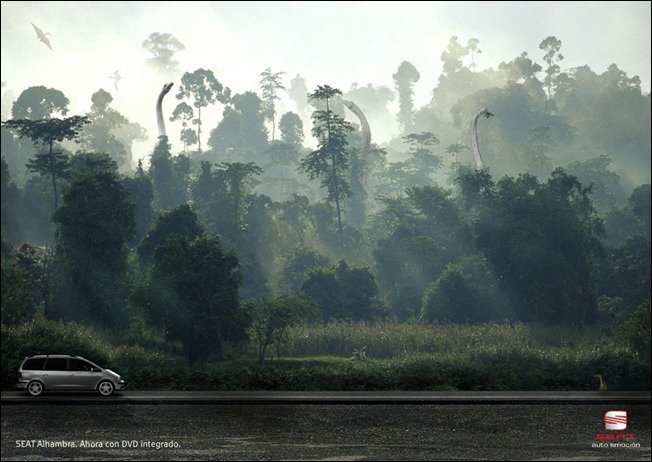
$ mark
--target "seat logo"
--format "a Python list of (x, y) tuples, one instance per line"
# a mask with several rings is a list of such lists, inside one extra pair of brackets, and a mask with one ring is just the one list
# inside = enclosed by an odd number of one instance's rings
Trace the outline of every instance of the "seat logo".
[(627, 412), (619, 410), (613, 410), (611, 411), (607, 411), (604, 416), (604, 422), (605, 430), (625, 430), (627, 427)]

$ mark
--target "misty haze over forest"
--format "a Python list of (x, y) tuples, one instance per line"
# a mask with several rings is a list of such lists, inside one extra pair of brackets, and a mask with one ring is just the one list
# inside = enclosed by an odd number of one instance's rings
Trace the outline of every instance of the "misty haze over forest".
[[(37, 84), (62, 90), (70, 100), (71, 113), (86, 113), (90, 108), (90, 95), (100, 88), (112, 91), (110, 76), (117, 68), (122, 72), (121, 94), (114, 94), (113, 107), (148, 130), (149, 140), (134, 143), (135, 158), (147, 158), (156, 133), (152, 107), (163, 77), (144, 64), (151, 55), (140, 44), (153, 31), (172, 33), (186, 47), (173, 58), (179, 62), (177, 81), (183, 72), (202, 67), (213, 71), (218, 79), (237, 93), (258, 88), (258, 74), (267, 67), (285, 72), (285, 85), (298, 73), (305, 77), (308, 89), (325, 82), (346, 92), (354, 84), (394, 88), (392, 75), (402, 60), (412, 61), (422, 76), (414, 86), (416, 108), (429, 103), (443, 67), (439, 57), (454, 34), (465, 44), (469, 37), (479, 38), (482, 54), (477, 57), (477, 70), (493, 69), (526, 51), (536, 61), (541, 63), (540, 40), (552, 34), (564, 42), (562, 70), (587, 64), (599, 74), (614, 62), (630, 76), (640, 76), (643, 91), (650, 92), (650, 37), (641, 31), (649, 27), (650, 6), (646, 2), (600, 3), (590, 8), (583, 2), (491, 3), (458, 4), (407, 2), (312, 3), (308, 6), (295, 2), (198, 2), (192, 5), (174, 2), (157, 3), (109, 2), (51, 4), (47, 2), (2, 2), (2, 13), (8, 19), (2, 22), (2, 120), (11, 116), (11, 105), (22, 90)], [(374, 128), (374, 141), (385, 142), (401, 133), (395, 118), (386, 114)], [(37, 42), (30, 21), (51, 33), (55, 54)], [(215, 127), (224, 107), (217, 105), (206, 110), (207, 126)], [(284, 92), (280, 92), (279, 113), (296, 109), (296, 103)], [(386, 102), (391, 114), (398, 111), (398, 98)], [(309, 137), (306, 144), (315, 145)]]
[[(599, 373), (621, 389), (650, 389), (650, 3), (646, 2), (555, 3), (303, 2), (2, 2), (2, 382), (6, 387), (19, 357), (49, 349), (77, 350), (130, 371), (136, 386), (191, 386), (180, 377), (201, 376), (198, 387), (318, 388), (326, 382), (337, 388), (487, 389), (592, 388)], [(528, 374), (519, 377), (512, 364), (531, 365)], [(25, 335), (47, 340), (23, 345)], [(305, 372), (306, 364), (314, 367), (321, 380)], [(267, 376), (265, 365), (274, 357), (276, 366)]]

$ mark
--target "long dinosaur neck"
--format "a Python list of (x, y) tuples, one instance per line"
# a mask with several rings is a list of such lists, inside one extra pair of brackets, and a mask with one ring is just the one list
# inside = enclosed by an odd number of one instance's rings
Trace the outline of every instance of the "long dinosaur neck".
[(476, 169), (481, 170), (483, 167), (483, 163), (482, 158), (480, 154), (478, 143), (477, 123), (479, 118), (484, 114), (486, 110), (482, 109), (484, 110), (478, 112), (472, 119), (471, 128), (472, 147), (476, 165)]
[(158, 97), (156, 105), (157, 124), (158, 126), (159, 137), (163, 136), (166, 137), (166, 131), (165, 124), (162, 112), (162, 103), (165, 96), (170, 90), (172, 86), (172, 82), (164, 85)]
[(368, 158), (371, 142), (371, 135), (369, 123), (366, 117), (362, 111), (353, 101), (343, 100), (343, 104), (354, 113), (359, 120), (361, 128), (361, 149), (360, 147), (361, 158), (363, 165), (363, 185), (366, 189), (367, 183), (367, 170)]

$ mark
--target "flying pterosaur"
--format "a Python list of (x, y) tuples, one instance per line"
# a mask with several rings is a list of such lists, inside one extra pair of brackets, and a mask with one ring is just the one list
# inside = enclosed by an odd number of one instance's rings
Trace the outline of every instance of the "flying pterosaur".
[(52, 51), (53, 51), (52, 47), (48, 38), (46, 36), (51, 35), (49, 32), (45, 33), (38, 27), (33, 23), (31, 23), (37, 35), (38, 40), (43, 43)]
[(113, 84), (116, 91), (116, 92), (120, 91), (118, 89), (118, 83), (122, 78), (122, 77), (119, 70), (116, 70), (113, 74), (109, 76), (109, 78), (113, 79)]

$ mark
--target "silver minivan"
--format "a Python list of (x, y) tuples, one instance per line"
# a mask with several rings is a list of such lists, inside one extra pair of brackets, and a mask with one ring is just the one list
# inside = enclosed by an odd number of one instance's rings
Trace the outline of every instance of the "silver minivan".
[(110, 396), (114, 391), (123, 389), (125, 383), (121, 376), (111, 370), (103, 368), (79, 356), (59, 355), (38, 355), (25, 358), (18, 371), (17, 388), (26, 390), (31, 396), (39, 396), (46, 390), (75, 391), (97, 390), (102, 396)]

